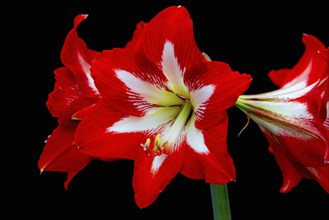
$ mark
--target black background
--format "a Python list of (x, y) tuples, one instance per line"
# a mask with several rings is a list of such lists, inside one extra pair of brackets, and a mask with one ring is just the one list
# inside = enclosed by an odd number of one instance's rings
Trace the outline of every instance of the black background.
[[(209, 185), (202, 181), (192, 180), (178, 175), (152, 205), (144, 209), (139, 209), (135, 204), (131, 182), (134, 164), (130, 161), (103, 162), (95, 161), (90, 164), (72, 180), (68, 192), (63, 189), (65, 174), (46, 172), (40, 175), (37, 166), (38, 158), (42, 151), (46, 137), (57, 125), (45, 106), (48, 94), (53, 90), (54, 80), (53, 70), (62, 66), (59, 56), (66, 36), (73, 26), (73, 18), (80, 13), (89, 14), (89, 18), (80, 24), (78, 31), (81, 38), (85, 40), (89, 48), (98, 51), (115, 47), (123, 47), (131, 37), (137, 22), (142, 20), (148, 21), (167, 6), (174, 5), (182, 5), (187, 8), (194, 23), (195, 39), (200, 49), (208, 54), (212, 59), (229, 63), (234, 70), (251, 74), (254, 79), (246, 93), (258, 93), (272, 90), (276, 88), (268, 79), (267, 74), (270, 69), (289, 68), (295, 65), (303, 53), (304, 48), (301, 39), (303, 33), (308, 33), (318, 37), (327, 47), (329, 43), (328, 14), (325, 3), (321, 4), (312, 1), (290, 5), (284, 3), (265, 1), (243, 3), (219, 1), (161, 1), (151, 0), (127, 1), (55, 1), (25, 2), (4, 9), (12, 13), (3, 20), (8, 26), (8, 30), (3, 35), (15, 41), (9, 54), (5, 54), (13, 63), (9, 65), (13, 78), (11, 84), (9, 103), (19, 105), (10, 109), (17, 110), (6, 130), (15, 133), (8, 148), (14, 150), (5, 169), (16, 167), (5, 180), (12, 188), (4, 187), (4, 193), (9, 196), (5, 203), (11, 208), (10, 215), (20, 215), (37, 219), (67, 218), (116, 219), (213, 219)], [(232, 216), (232, 220), (253, 219), (322, 219), (327, 216), (329, 205), (329, 196), (315, 181), (303, 179), (301, 183), (288, 194), (279, 194), (282, 178), (281, 173), (273, 157), (267, 150), (268, 143), (254, 122), (238, 137), (239, 132), (248, 120), (237, 108), (233, 107), (228, 111), (230, 120), (228, 142), (230, 152), (235, 162), (237, 173), (237, 181), (228, 185)]]

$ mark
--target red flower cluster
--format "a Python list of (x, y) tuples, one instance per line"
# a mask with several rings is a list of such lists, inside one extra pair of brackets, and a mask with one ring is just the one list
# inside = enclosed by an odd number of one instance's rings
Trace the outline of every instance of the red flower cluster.
[(256, 95), (242, 95), (248, 88), (251, 81), (250, 75), (233, 71), (227, 63), (210, 60), (208, 56), (200, 51), (194, 39), (193, 24), (188, 12), (183, 6), (171, 6), (158, 13), (151, 21), (138, 23), (132, 38), (124, 47), (98, 52), (88, 49), (84, 41), (77, 36), (77, 27), (88, 15), (78, 15), (75, 20), (73, 29), (67, 35), (61, 54), (61, 59), (64, 66), (54, 71), (56, 79), (54, 90), (49, 96), (47, 106), (52, 116), (58, 118), (58, 126), (49, 137), (39, 160), (40, 171), (56, 171), (69, 173), (65, 184), (66, 189), (73, 177), (94, 159), (110, 161), (120, 159), (134, 160), (133, 186), (137, 205), (142, 208), (150, 205), (178, 173), (192, 179), (202, 179), (211, 184), (225, 184), (237, 178), (233, 161), (227, 150), (228, 116), (226, 110), (235, 105), (244, 112), (259, 125), (271, 144), (271, 148), (284, 174), (285, 184), (281, 191), (288, 191), (298, 183), (302, 177), (314, 178), (328, 191), (329, 174), (328, 161), (328, 87), (328, 50), (314, 37), (305, 35), (303, 39), (308, 45), (305, 55), (297, 66), (291, 70), (274, 71), (270, 73), (271, 79), (281, 88), (277, 91)]

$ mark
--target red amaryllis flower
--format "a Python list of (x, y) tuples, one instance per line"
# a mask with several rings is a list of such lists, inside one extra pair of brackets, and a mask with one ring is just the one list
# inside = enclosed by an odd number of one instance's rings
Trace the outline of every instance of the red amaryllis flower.
[(237, 99), (249, 86), (251, 79), (250, 75), (234, 72), (226, 63), (207, 60), (197, 47), (194, 37), (192, 21), (187, 10), (183, 7), (171, 6), (158, 13), (149, 23), (145, 24), (137, 43), (131, 48), (106, 50), (94, 60), (91, 69), (96, 85), (102, 95), (102, 99), (82, 121), (76, 132), (76, 141), (82, 152), (95, 157), (133, 159), (135, 163), (133, 182), (136, 203), (141, 208), (149, 206), (179, 172), (191, 179), (204, 179), (207, 183), (218, 184), (223, 184), (236, 179), (233, 161), (227, 150), (226, 140), (228, 119), (226, 110), (235, 104)]
[(236, 106), (242, 110), (247, 116), (257, 123), (267, 138), (270, 144), (270, 150), (273, 154), (283, 174), (283, 184), (280, 190), (282, 192), (289, 192), (293, 188), (304, 178), (316, 180), (322, 187), (325, 191), (329, 193), (329, 125), (329, 106), (328, 102), (329, 92), (329, 50), (314, 36), (305, 34), (302, 39), (305, 46), (305, 52), (297, 64), (291, 69), (272, 70), (269, 74), (271, 79), (280, 89), (266, 93), (254, 95), (243, 95), (239, 97)]
[[(41, 172), (46, 171), (55, 171), (69, 173), (64, 184), (66, 190), (69, 183), (75, 175), (87, 165), (93, 158), (78, 151), (73, 142), (74, 133), (80, 121), (82, 115), (88, 111), (101, 96), (95, 86), (90, 74), (90, 66), (92, 61), (98, 52), (89, 49), (83, 40), (78, 37), (77, 30), (79, 24), (88, 17), (87, 15), (81, 14), (75, 17), (73, 29), (68, 34), (65, 40), (60, 56), (64, 66), (57, 69), (54, 72), (56, 80), (53, 92), (49, 94), (46, 104), (52, 116), (58, 119), (58, 125), (48, 138), (38, 162), (38, 166)], [(77, 114), (80, 110), (82, 112)]]

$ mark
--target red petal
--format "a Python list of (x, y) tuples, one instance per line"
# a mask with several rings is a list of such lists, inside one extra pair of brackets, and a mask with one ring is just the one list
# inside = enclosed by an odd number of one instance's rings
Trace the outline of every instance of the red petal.
[(283, 183), (280, 189), (280, 192), (285, 193), (290, 192), (294, 187), (298, 185), (298, 183), (302, 180), (302, 176), (294, 167), (286, 156), (282, 148), (272, 148), (272, 153), (273, 153), (282, 173), (283, 177)]
[(98, 99), (98, 97), (84, 98), (84, 97), (75, 79), (73, 74), (70, 70), (65, 67), (62, 67), (54, 70), (56, 82), (54, 87), (54, 91), (49, 94), (48, 99), (46, 105), (53, 117), (60, 118), (65, 117), (70, 118), (73, 114), (89, 105), (94, 104)]
[(306, 78), (307, 85), (309, 85), (320, 79), (323, 73), (323, 69), (326, 64), (323, 61), (318, 54), (318, 50), (325, 48), (324, 44), (317, 39), (317, 38), (313, 36), (308, 34), (303, 34), (302, 40), (305, 46), (305, 50), (303, 55), (296, 65), (289, 71), (289, 69), (284, 69), (276, 71), (274, 70), (270, 71), (269, 76), (273, 83), (280, 87), (282, 87), (286, 84), (290, 82), (302, 74), (308, 67), (311, 62), (312, 62), (311, 68)]
[(76, 132), (75, 141), (79, 147), (80, 151), (84, 153), (95, 157), (102, 158), (111, 158), (132, 159), (136, 157), (137, 152), (142, 150), (140, 143), (145, 143), (146, 139), (145, 135), (142, 133), (118, 133), (108, 132), (107, 128), (111, 127), (113, 124), (123, 118), (123, 114), (115, 112), (107, 105), (100, 101), (95, 106), (87, 116), (83, 118)]
[(320, 184), (325, 191), (329, 194), (329, 164), (327, 164), (322, 166), (314, 168), (315, 169), (311, 171), (312, 174), (314, 179)]
[(282, 192), (288, 192), (298, 184), (301, 180), (301, 178), (313, 179), (319, 182), (322, 187), (328, 192), (329, 180), (329, 164), (324, 164), (324, 158), (326, 147), (322, 140), (314, 139), (313, 141), (297, 139), (286, 137), (287, 138), (277, 136), (273, 138), (265, 132), (264, 134), (266, 135), (272, 147), (272, 151), (279, 166), (283, 174), (283, 184), (280, 190)]
[(290, 73), (291, 70), (287, 68), (283, 68), (279, 70), (271, 70), (268, 75), (272, 82), (279, 87), (282, 87), (285, 83), (286, 76)]
[(323, 165), (318, 167), (306, 168), (302, 166), (301, 167), (298, 163), (294, 163), (293, 164), (294, 160), (289, 159), (289, 154), (285, 153), (283, 148), (277, 147), (273, 152), (276, 160), (283, 174), (283, 184), (279, 192), (285, 193), (289, 192), (301, 181), (302, 177), (309, 179), (313, 179), (317, 181), (328, 194), (329, 192), (329, 164)]
[(92, 109), (95, 105), (96, 104), (91, 104), (93, 105), (90, 105), (78, 111), (74, 114), (73, 114), (71, 118), (74, 120), (82, 120)]
[(80, 97), (81, 97), (81, 92), (76, 82), (72, 72), (65, 67), (57, 68), (54, 72), (56, 79), (55, 85), (54, 87), (54, 91), (49, 94), (46, 104), (49, 110), (53, 117), (60, 118), (62, 115), (66, 110), (71, 103), (71, 102)]
[(64, 183), (64, 187), (67, 191), (69, 186), (69, 185), (72, 180), (79, 172), (69, 172), (67, 175), (67, 177)]
[[(274, 137), (278, 140), (277, 146), (285, 146), (286, 151), (287, 151), (292, 155), (293, 159), (297, 161), (302, 164), (306, 167), (316, 167), (321, 166), (324, 162), (324, 157), (326, 150), (326, 145), (323, 141), (323, 140), (319, 138), (315, 138), (306, 140), (302, 140), (297, 138), (289, 137), (279, 137), (278, 136)], [(274, 144), (271, 145), (274, 147)]]
[(83, 92), (85, 96), (91, 97), (100, 96), (97, 90), (95, 87), (90, 75), (90, 65), (93, 59), (94, 59), (98, 52), (88, 49), (87, 45), (82, 39), (78, 37), (77, 30), (80, 23), (87, 18), (87, 15), (80, 14), (75, 18), (74, 22), (74, 26), (68, 34), (66, 38), (60, 55), (62, 63), (69, 69), (74, 73), (77, 82), (80, 88)]
[(136, 28), (133, 35), (132, 39), (126, 44), (125, 48), (134, 49), (138, 47), (141, 41), (143, 35), (142, 35), (144, 32), (144, 30), (146, 23), (142, 21), (140, 22), (136, 25)]
[(135, 199), (136, 203), (139, 208), (145, 208), (154, 202), (159, 195), (166, 187), (177, 174), (182, 166), (184, 151), (182, 148), (180, 148), (172, 154), (168, 155), (156, 173), (151, 172), (152, 163), (155, 158), (153, 157), (149, 157), (144, 154), (140, 154), (140, 156), (136, 159), (133, 180), (133, 186), (135, 193)]
[(62, 120), (57, 128), (53, 132), (51, 136), (49, 137), (41, 155), (38, 162), (38, 166), (40, 170), (48, 171), (71, 172), (76, 172), (80, 170), (86, 166), (92, 159), (92, 158), (88, 156), (81, 153), (73, 143), (73, 138), (78, 122), (72, 121)]
[(327, 113), (329, 110), (329, 67), (329, 48), (325, 49), (322, 49), (318, 51), (320, 57), (324, 59), (323, 60), (326, 64), (326, 66), (323, 71), (324, 75), (323, 77), (324, 79), (327, 78), (323, 83), (319, 89), (324, 92), (322, 95), (322, 101), (321, 112), (320, 114), (323, 119), (324, 123), (329, 131), (329, 114)]

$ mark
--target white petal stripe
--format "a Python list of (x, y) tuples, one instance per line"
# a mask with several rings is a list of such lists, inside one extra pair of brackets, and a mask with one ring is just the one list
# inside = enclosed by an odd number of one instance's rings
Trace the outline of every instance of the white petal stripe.
[(195, 118), (195, 117), (193, 114), (187, 126), (187, 144), (196, 152), (200, 154), (207, 154), (210, 152), (205, 144), (205, 142), (204, 137), (202, 131), (198, 129), (194, 126)]
[(151, 171), (154, 176), (156, 173), (159, 169), (167, 157), (167, 155), (165, 154), (163, 154), (159, 156), (155, 156), (152, 163)]
[(164, 45), (164, 47), (162, 57), (162, 70), (164, 74), (168, 80), (168, 87), (175, 93), (187, 98), (189, 97), (188, 91), (183, 81), (183, 71), (180, 67), (176, 57), (175, 58), (174, 50), (174, 46), (171, 42), (167, 40)]
[(85, 74), (85, 76), (86, 76), (88, 80), (88, 84), (91, 89), (97, 94), (99, 94), (99, 92), (94, 83), (94, 81), (92, 77), (91, 78), (90, 67), (91, 67), (89, 63), (85, 60), (79, 51), (77, 53), (78, 61), (81, 67), (81, 68)]
[(252, 103), (253, 106), (267, 110), (275, 113), (282, 116), (291, 118), (289, 119), (292, 120), (296, 120), (298, 121), (302, 119), (312, 119), (313, 115), (308, 111), (308, 108), (306, 104), (302, 103), (289, 101), (285, 102), (281, 102), (261, 101), (251, 101), (248, 103)]
[(145, 116), (141, 117), (129, 116), (120, 120), (107, 129), (108, 132), (126, 133), (133, 132), (147, 131), (148, 130), (156, 129), (173, 119), (178, 115), (181, 109), (178, 105), (173, 107), (160, 107), (153, 109), (148, 110), (147, 114)]
[(191, 102), (194, 108), (194, 112), (196, 112), (198, 119), (200, 119), (204, 113), (204, 112), (206, 108), (206, 103), (210, 98), (214, 92), (215, 88), (216, 87), (212, 85), (208, 85), (196, 90), (194, 90), (190, 92), (190, 96)]

